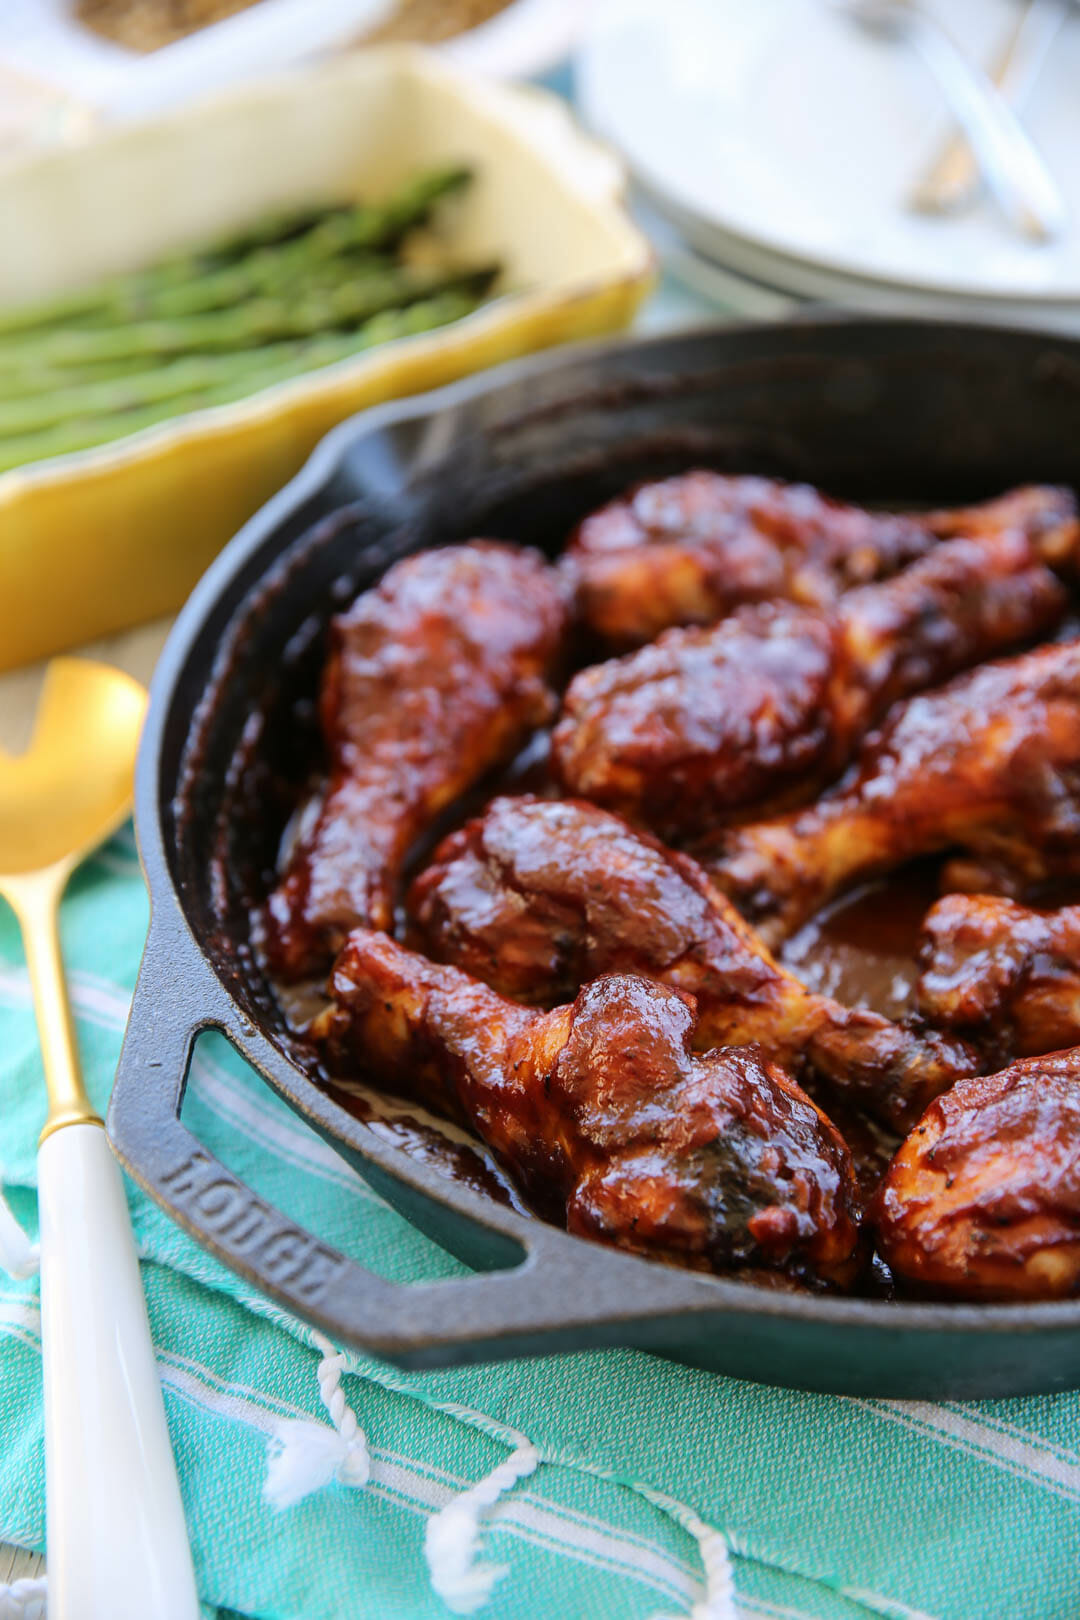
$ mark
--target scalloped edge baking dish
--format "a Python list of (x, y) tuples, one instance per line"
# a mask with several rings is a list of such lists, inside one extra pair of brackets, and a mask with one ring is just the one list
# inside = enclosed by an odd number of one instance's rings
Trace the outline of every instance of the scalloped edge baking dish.
[(474, 162), (478, 180), (454, 214), (453, 241), (465, 256), (500, 258), (510, 291), (451, 327), (398, 342), (263, 391), (238, 403), (189, 414), (106, 446), (15, 469), (0, 476), (0, 670), (177, 609), (225, 540), (293, 474), (333, 424), (368, 405), (441, 386), (463, 375), (550, 345), (615, 331), (628, 323), (654, 280), (651, 248), (620, 206), (624, 172), (609, 152), (578, 132), (564, 103), (548, 92), (470, 80), (421, 50), (391, 47), (351, 55), (313, 70), (248, 85), (148, 124), (117, 127), (79, 148), (40, 155), (0, 177), (0, 304), (14, 303), (138, 264), (288, 203), (351, 192), (384, 193), (415, 168), (452, 159)]

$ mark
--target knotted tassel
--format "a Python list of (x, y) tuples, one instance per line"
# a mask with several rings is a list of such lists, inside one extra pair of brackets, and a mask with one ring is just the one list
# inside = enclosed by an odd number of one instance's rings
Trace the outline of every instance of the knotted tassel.
[(313, 1334), (314, 1342), (322, 1353), (317, 1372), (320, 1397), (332, 1421), (333, 1428), (314, 1419), (282, 1419), (275, 1425), (263, 1497), (275, 1510), (283, 1511), (335, 1481), (361, 1489), (370, 1477), (370, 1455), (367, 1441), (341, 1387), (341, 1376), (346, 1367), (346, 1356), (321, 1334)]
[(470, 1614), (482, 1606), (507, 1571), (507, 1566), (476, 1562), (476, 1556), (482, 1518), (488, 1514), (501, 1496), (523, 1478), (533, 1473), (541, 1460), (536, 1448), (523, 1439), (508, 1458), (477, 1483), (456, 1497), (428, 1520), (425, 1536), (425, 1553), (433, 1588), (452, 1611), (458, 1614)]
[(6, 1585), (0, 1585), (0, 1620), (45, 1620), (47, 1583), (45, 1577), (35, 1578), (23, 1578)]

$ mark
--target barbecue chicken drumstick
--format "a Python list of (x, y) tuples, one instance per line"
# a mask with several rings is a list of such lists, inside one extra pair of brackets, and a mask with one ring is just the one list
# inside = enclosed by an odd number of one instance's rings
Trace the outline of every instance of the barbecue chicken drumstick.
[(936, 903), (924, 921), (919, 957), (922, 973), (915, 990), (920, 1011), (935, 1026), (956, 1030), (1006, 1057), (1034, 1055), (1080, 1044), (1080, 905), (1053, 911), (1033, 910), (1000, 896), (951, 894)]
[(362, 1071), (469, 1121), (520, 1184), (540, 1214), (564, 1223), (571, 1232), (700, 1269), (769, 1268), (797, 1278), (849, 1280), (856, 1266), (855, 1182), (847, 1148), (833, 1125), (785, 1073), (751, 1049), (696, 1055), (690, 1050), (695, 1016), (693, 997), (632, 975), (607, 975), (584, 987), (573, 1003), (544, 1013), (515, 1005), (463, 973), (409, 952), (384, 935), (360, 930), (351, 934), (331, 974), (332, 1005), (312, 1029), (336, 1073)]
[(441, 844), (410, 890), (409, 905), (426, 949), (518, 1000), (550, 1002), (574, 996), (582, 983), (609, 972), (642, 974), (693, 994), (698, 1007), (694, 1042), (701, 1047), (758, 1045), (774, 1061), (799, 1077), (813, 1075), (897, 1129), (907, 1129), (933, 1096), (978, 1065), (966, 1043), (893, 1023), (877, 1014), (848, 1008), (809, 990), (775, 960), (693, 860), (669, 850), (596, 806), (580, 802), (502, 797)]
[(975, 857), (964, 886), (1028, 888), (1054, 877), (1080, 873), (1080, 641), (1045, 646), (1013, 659), (985, 665), (938, 690), (897, 705), (878, 732), (868, 738), (847, 777), (809, 808), (729, 831), (716, 858), (701, 855), (708, 871), (774, 947), (830, 899), (858, 883), (918, 857), (958, 848)]
[(486, 540), (413, 555), (395, 566), (331, 625), (331, 648), (320, 694), (320, 720), (329, 756), (329, 781), (324, 797), (301, 831), (281, 881), (266, 905), (262, 942), (272, 970), (282, 979), (299, 979), (326, 968), (350, 927), (358, 923), (390, 927), (398, 871), (410, 845), (444, 808), (488, 771), (513, 757), (532, 729), (550, 719), (555, 701), (547, 683), (559, 660), (567, 614), (562, 587), (554, 570), (535, 552)]
[(828, 607), (845, 589), (887, 577), (927, 553), (939, 539), (1020, 529), (1037, 540), (1046, 561), (1064, 561), (1078, 540), (1075, 501), (1070, 491), (1040, 487), (1022, 488), (977, 507), (922, 514), (875, 513), (832, 500), (806, 485), (698, 470), (634, 489), (585, 519), (571, 537), (562, 565), (573, 586), (581, 619), (594, 634), (619, 651), (646, 643), (671, 626), (714, 623), (743, 604), (779, 598), (814, 607)]
[(894, 1273), (924, 1288), (953, 1297), (983, 1300), (1062, 1299), (1080, 1291), (1080, 1050), (1069, 1050), (1019, 1061), (998, 1074), (964, 1079), (933, 1103), (897, 1153), (877, 1195), (874, 1212), (881, 1251)]
[(570, 684), (553, 738), (553, 763), (568, 791), (607, 806), (671, 839), (700, 836), (726, 821), (804, 801), (840, 772), (867, 731), (896, 700), (1054, 629), (1066, 610), (1066, 590), (1038, 558), (1033, 542), (1018, 530), (979, 538), (951, 540), (889, 581), (850, 591), (833, 611), (780, 602), (745, 608), (713, 627), (667, 630), (655, 644), (580, 672)]
[(971, 506), (939, 510), (918, 514), (919, 518), (938, 539), (981, 536), (1017, 530), (1028, 536), (1035, 544), (1042, 560), (1049, 566), (1071, 577), (1075, 576), (1080, 546), (1080, 519), (1075, 491), (1063, 486), (1028, 485), (1014, 488), (999, 496)]

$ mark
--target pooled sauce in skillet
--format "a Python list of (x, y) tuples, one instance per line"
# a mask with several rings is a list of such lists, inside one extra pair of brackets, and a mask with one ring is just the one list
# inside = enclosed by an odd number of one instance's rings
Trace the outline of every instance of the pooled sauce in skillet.
[(430, 1114), (414, 1102), (404, 1104), (360, 1082), (335, 1081), (326, 1085), (327, 1091), (346, 1111), (369, 1126), (376, 1135), (426, 1165), (480, 1193), (526, 1214), (531, 1213), (518, 1191), (488, 1150), (472, 1135), (451, 1123)]
[[(910, 1012), (918, 971), (915, 954), (923, 916), (938, 897), (937, 863), (919, 863), (884, 881), (867, 884), (829, 905), (793, 936), (779, 953), (782, 961), (811, 988), (853, 1007), (864, 1007), (898, 1020)], [(869, 1202), (899, 1143), (899, 1138), (860, 1112), (839, 1106), (835, 1098), (822, 1095), (819, 1099), (848, 1142), (863, 1198)]]
[(829, 905), (787, 941), (780, 953), (782, 960), (811, 988), (851, 1006), (864, 1006), (896, 1020), (911, 1012), (913, 992), (918, 973), (914, 957), (923, 917), (939, 895), (937, 863), (918, 863), (905, 868), (902, 874), (886, 881), (866, 884)]

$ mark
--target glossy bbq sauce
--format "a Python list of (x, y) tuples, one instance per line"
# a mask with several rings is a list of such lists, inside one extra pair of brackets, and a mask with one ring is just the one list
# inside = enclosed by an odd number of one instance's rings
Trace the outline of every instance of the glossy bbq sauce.
[(850, 1006), (864, 1006), (896, 1020), (912, 1010), (913, 991), (918, 974), (915, 957), (923, 917), (940, 895), (937, 863), (911, 864), (886, 881), (867, 884), (833, 902), (789, 940), (780, 953), (786, 965), (811, 988)]
[[(915, 953), (923, 917), (939, 894), (937, 863), (920, 863), (885, 881), (867, 885), (833, 903), (786, 944), (781, 954), (786, 964), (810, 987), (852, 1006), (864, 1006), (896, 1019), (909, 1012), (917, 973)], [(415, 1101), (396, 1098), (360, 1080), (332, 1083), (322, 1080), (339, 1104), (393, 1145), (443, 1175), (529, 1215), (532, 1211), (489, 1150), (471, 1133), (430, 1113)], [(548, 769), (548, 736), (537, 733), (511, 765), (480, 786), (434, 827), (413, 852), (401, 891), (424, 865), (438, 842), (501, 793), (556, 794)], [(846, 1138), (851, 1151), (864, 1201), (869, 1200), (899, 1141), (872, 1120), (824, 1095), (818, 1098)], [(321, 985), (276, 985), (276, 993), (291, 1028), (297, 1035), (325, 1003)], [(877, 1294), (890, 1291), (890, 1277), (880, 1265), (864, 1281), (862, 1291)], [(408, 918), (400, 908), (395, 932), (408, 940)]]

